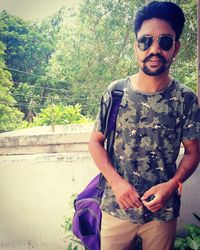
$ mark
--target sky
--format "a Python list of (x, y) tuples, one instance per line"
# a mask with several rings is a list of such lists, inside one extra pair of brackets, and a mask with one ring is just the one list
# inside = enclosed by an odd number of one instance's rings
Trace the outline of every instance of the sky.
[(75, 8), (80, 4), (81, 0), (0, 0), (0, 11), (5, 10), (11, 15), (15, 15), (24, 19), (25, 20), (35, 20), (39, 19), (39, 20), (43, 19), (48, 16), (53, 14), (63, 6), (71, 7), (75, 7)]

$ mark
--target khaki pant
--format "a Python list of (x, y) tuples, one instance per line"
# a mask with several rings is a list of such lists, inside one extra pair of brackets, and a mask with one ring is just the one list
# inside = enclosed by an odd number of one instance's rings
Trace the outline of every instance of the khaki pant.
[(136, 235), (142, 238), (142, 246), (143, 250), (173, 250), (176, 232), (176, 224), (177, 220), (176, 219), (172, 221), (168, 222), (158, 221), (152, 221), (145, 224), (135, 224), (128, 221), (119, 219), (108, 214), (102, 211), (101, 239), (101, 250), (136, 250), (131, 245)]

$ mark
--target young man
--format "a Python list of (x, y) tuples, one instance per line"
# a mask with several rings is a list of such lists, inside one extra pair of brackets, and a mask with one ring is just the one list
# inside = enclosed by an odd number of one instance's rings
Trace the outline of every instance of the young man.
[[(182, 10), (175, 4), (171, 2), (155, 2), (150, 3), (137, 13), (134, 25), (134, 30), (137, 40), (134, 47), (139, 66), (139, 73), (126, 78), (126, 86), (117, 117), (115, 137), (112, 155), (108, 155), (104, 148), (105, 137), (104, 132), (105, 116), (100, 107), (95, 128), (92, 133), (89, 145), (89, 150), (97, 166), (107, 180), (101, 206), (102, 210), (101, 245), (101, 250), (118, 250), (131, 249), (131, 244), (136, 235), (142, 238), (143, 250), (169, 250), (173, 249), (176, 231), (176, 223), (180, 207), (180, 191), (182, 183), (194, 172), (199, 162), (200, 112), (196, 96), (191, 90), (171, 78), (169, 74), (169, 69), (179, 50), (180, 46), (179, 40), (184, 24), (185, 19)], [(186, 150), (177, 168), (176, 164), (181, 142)], [(101, 100), (101, 107), (107, 105), (110, 96), (109, 87)]]

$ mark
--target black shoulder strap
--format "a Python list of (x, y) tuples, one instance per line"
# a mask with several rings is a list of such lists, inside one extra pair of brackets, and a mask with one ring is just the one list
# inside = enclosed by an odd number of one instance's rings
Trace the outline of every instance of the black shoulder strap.
[[(106, 118), (105, 131), (104, 133), (106, 137), (106, 149), (110, 156), (112, 154), (113, 150), (114, 139), (116, 126), (116, 120), (118, 112), (121, 102), (122, 98), (124, 94), (124, 90), (126, 86), (127, 82), (127, 79), (121, 79), (111, 84), (109, 89), (110, 95), (110, 100), (108, 108), (106, 114)], [(98, 187), (101, 189), (105, 187), (105, 179), (103, 175), (101, 173), (99, 180)]]
[(124, 90), (126, 86), (127, 82), (127, 79), (122, 79), (115, 82), (111, 85), (110, 91), (111, 97), (109, 105), (106, 116), (105, 134), (107, 139), (107, 151), (109, 154), (113, 152), (112, 151), (114, 140), (116, 125), (116, 120), (118, 112), (121, 102), (122, 98), (124, 94)]

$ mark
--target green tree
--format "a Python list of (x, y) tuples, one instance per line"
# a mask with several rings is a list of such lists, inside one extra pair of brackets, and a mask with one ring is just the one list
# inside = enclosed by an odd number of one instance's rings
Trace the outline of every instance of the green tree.
[(47, 82), (47, 78), (45, 78), (45, 72), (48, 61), (51, 55), (54, 50), (54, 46), (56, 42), (56, 35), (58, 31), (59, 22), (61, 22), (62, 16), (61, 18), (62, 11), (46, 21), (33, 23), (25, 21), (15, 16), (10, 15), (5, 11), (0, 12), (0, 31), (1, 35), (0, 40), (6, 45), (5, 54), (5, 61), (6, 65), (12, 74), (12, 76), (14, 83), (13, 94), (16, 100), (18, 101), (20, 110), (25, 114), (25, 119), (32, 121), (34, 113), (40, 108), (45, 101), (46, 96), (44, 91), (40, 91), (45, 89), (45, 86), (48, 86)]
[[(18, 69), (27, 73), (27, 75), (17, 71), (11, 71), (14, 82), (13, 95), (16, 100), (21, 111), (23, 111), (27, 120), (32, 121), (34, 115), (44, 108), (51, 104), (76, 105), (77, 103), (81, 104), (83, 115), (89, 114), (94, 117), (97, 111), (99, 99), (106, 86), (112, 81), (137, 72), (138, 68), (136, 60), (134, 57), (133, 44), (136, 40), (132, 30), (134, 15), (140, 7), (150, 1), (144, 0), (140, 1), (134, 0), (129, 0), (125, 1), (119, 0), (84, 0), (81, 5), (79, 10), (75, 12), (66, 8), (62, 8), (55, 14), (40, 22), (27, 22), (17, 17), (10, 15), (4, 11), (0, 13), (0, 28), (1, 36), (0, 40), (5, 44), (5, 53), (4, 58), (7, 67)], [(197, 57), (196, 53), (197, 33), (197, 10), (196, 1), (173, 0), (182, 7), (186, 15), (186, 26), (181, 41), (182, 46), (176, 62), (172, 67), (171, 73), (174, 77), (195, 90), (197, 81)]]
[(41, 95), (42, 93), (41, 88), (39, 84), (31, 85), (27, 83), (19, 83), (17, 88), (14, 91), (14, 95), (15, 99), (19, 105), (20, 111), (22, 111), (24, 114), (24, 118), (29, 122), (33, 122), (34, 116), (35, 118), (36, 112), (40, 112), (40, 107), (43, 107), (40, 105), (41, 101)]
[[(7, 67), (11, 68), (12, 75), (16, 88), (19, 82), (27, 82), (30, 84), (34, 84), (38, 77), (37, 75), (42, 75), (44, 72), (50, 56), (53, 49), (52, 45), (48, 43), (39, 31), (39, 29), (37, 25), (31, 22), (25, 21), (18, 17), (10, 15), (5, 11), (0, 12), (0, 31), (1, 35), (0, 40), (5, 44), (6, 48), (5, 52), (6, 54), (5, 60)], [(25, 72), (26, 74), (22, 73)]]
[(105, 87), (111, 81), (118, 78), (124, 77), (136, 70), (137, 65), (133, 57), (133, 42), (132, 24), (133, 16), (136, 10), (144, 1), (139, 2), (137, 1), (102, 1), (86, 0), (83, 3), (78, 14), (72, 24), (74, 25), (69, 25), (69, 22), (64, 22), (60, 32), (60, 38), (55, 52), (50, 61), (48, 73), (56, 84), (68, 89), (68, 95), (74, 97), (70, 99), (70, 104), (81, 103), (84, 109), (84, 113), (96, 114), (97, 106), (97, 101)]
[[(95, 114), (97, 109), (97, 101), (107, 85), (112, 81), (116, 79), (125, 77), (133, 73), (137, 72), (137, 63), (134, 57), (133, 46), (135, 39), (132, 29), (134, 16), (138, 9), (148, 1), (131, 1), (110, 0), (106, 1), (102, 0), (98, 1), (94, 0), (85, 0), (81, 6), (79, 12), (75, 17), (73, 22), (63, 22), (60, 31), (60, 36), (55, 52), (51, 57), (47, 72), (48, 76), (50, 76), (55, 87), (59, 85), (59, 91), (63, 88), (67, 90), (70, 98), (66, 98), (65, 102), (69, 104), (82, 103), (84, 113)], [(181, 40), (182, 46), (180, 54), (176, 62), (171, 71), (172, 75), (185, 84), (195, 89), (196, 83), (196, 33), (197, 29), (196, 14), (196, 4), (194, 0), (187, 2), (183, 0), (177, 0), (176, 3), (183, 7), (186, 14), (186, 25), (183, 37)]]
[(23, 114), (16, 108), (14, 106), (16, 102), (15, 101), (11, 94), (11, 90), (13, 83), (12, 84), (11, 74), (5, 68), (5, 63), (3, 59), (4, 53), (4, 49), (5, 49), (4, 45), (0, 42), (0, 132), (4, 132), (6, 131), (13, 130), (20, 126), (22, 123)]
[(181, 0), (177, 0), (173, 2), (175, 2), (179, 5), (181, 6), (184, 11), (186, 19), (185, 27), (180, 42), (181, 40), (181, 47), (180, 52), (177, 59), (172, 68), (172, 73), (174, 77), (178, 79), (184, 84), (191, 88), (195, 91), (197, 90), (197, 4), (196, 0), (187, 1)]

